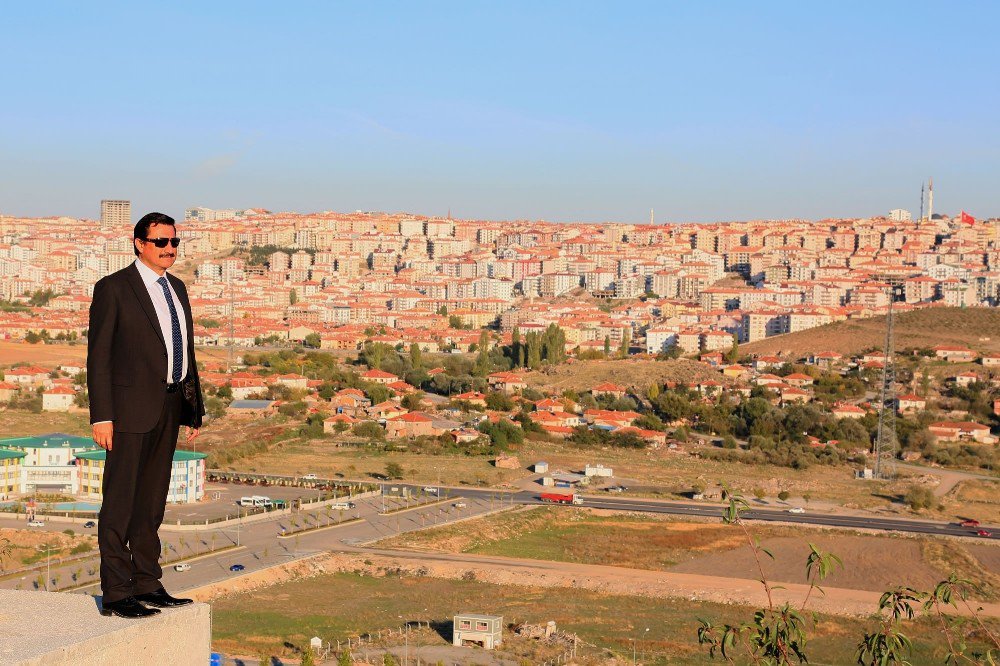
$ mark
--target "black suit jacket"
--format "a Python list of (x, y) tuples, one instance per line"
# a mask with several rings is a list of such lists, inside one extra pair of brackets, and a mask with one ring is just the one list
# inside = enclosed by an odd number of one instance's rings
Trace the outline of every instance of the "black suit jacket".
[[(115, 431), (141, 433), (152, 430), (159, 419), (166, 396), (167, 350), (151, 298), (138, 270), (134, 264), (101, 279), (96, 283), (90, 311), (88, 339), (87, 376), (91, 423), (113, 420)], [(196, 364), (191, 310), (185, 286), (181, 280), (168, 274), (168, 279), (183, 307), (188, 335), (188, 381), (193, 382), (194, 404), (186, 402), (181, 424), (199, 428), (205, 413)]]

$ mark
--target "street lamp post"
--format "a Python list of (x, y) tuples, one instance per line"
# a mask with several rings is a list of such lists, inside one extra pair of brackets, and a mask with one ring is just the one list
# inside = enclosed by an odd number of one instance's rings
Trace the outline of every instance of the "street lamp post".
[[(51, 577), (50, 560), (50, 556), (52, 549), (52, 545), (48, 543), (44, 544), (46, 555), (46, 570), (45, 591), (49, 591), (49, 584)], [(57, 551), (62, 549), (61, 545), (60, 547), (55, 549)], [(43, 547), (39, 546), (38, 548), (39, 550)]]
[[(633, 636), (632, 640), (633, 644), (633, 666), (636, 666), (637, 662), (636, 647), (636, 637)], [(643, 637), (649, 630), (649, 628), (645, 628), (643, 633)]]

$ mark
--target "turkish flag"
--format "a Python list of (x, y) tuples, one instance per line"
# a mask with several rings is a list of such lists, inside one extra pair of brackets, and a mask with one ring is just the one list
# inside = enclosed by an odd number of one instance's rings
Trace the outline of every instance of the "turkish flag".
[(962, 223), (971, 225), (975, 223), (975, 218), (964, 211), (962, 211), (960, 217), (961, 224)]

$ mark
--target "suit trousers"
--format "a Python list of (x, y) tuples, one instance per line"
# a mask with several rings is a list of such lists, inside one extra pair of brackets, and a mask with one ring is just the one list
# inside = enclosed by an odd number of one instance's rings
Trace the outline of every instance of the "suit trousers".
[(159, 420), (151, 431), (144, 433), (113, 432), (112, 449), (107, 454), (103, 480), (103, 500), (99, 516), (98, 541), (101, 556), (100, 575), (104, 603), (114, 602), (135, 594), (151, 593), (161, 588), (160, 543), (158, 528), (162, 523), (182, 410), (182, 396), (180, 391), (167, 393)]

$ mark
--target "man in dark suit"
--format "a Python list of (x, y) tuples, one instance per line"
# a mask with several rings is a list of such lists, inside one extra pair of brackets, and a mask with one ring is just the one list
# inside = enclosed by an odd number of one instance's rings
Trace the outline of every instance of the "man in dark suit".
[(105, 277), (96, 283), (90, 313), (88, 340), (87, 377), (94, 442), (107, 451), (103, 482), (103, 500), (98, 523), (98, 540), (101, 557), (102, 614), (133, 618), (154, 615), (162, 608), (188, 604), (192, 600), (172, 598), (162, 587), (158, 530), (163, 518), (173, 459), (180, 425), (187, 425), (187, 443), (197, 436), (204, 412), (196, 364), (191, 309), (183, 281), (165, 272), (174, 264), (179, 243), (173, 218), (160, 213), (149, 213), (138, 221), (132, 237), (137, 260), (126, 268)]

